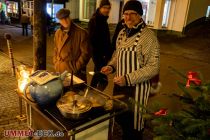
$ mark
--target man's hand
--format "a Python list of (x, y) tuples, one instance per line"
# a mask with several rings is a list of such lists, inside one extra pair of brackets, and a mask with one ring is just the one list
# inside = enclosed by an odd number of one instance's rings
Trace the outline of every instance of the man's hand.
[(118, 77), (114, 77), (114, 83), (120, 86), (126, 86), (126, 80), (124, 76), (120, 76)]
[(106, 75), (108, 75), (112, 73), (113, 69), (111, 66), (104, 66), (103, 68), (102, 66), (101, 73), (102, 73)]

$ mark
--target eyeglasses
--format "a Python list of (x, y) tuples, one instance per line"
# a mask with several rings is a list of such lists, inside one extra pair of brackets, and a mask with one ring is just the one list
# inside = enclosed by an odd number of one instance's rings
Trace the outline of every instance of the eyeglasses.
[(124, 13), (123, 16), (125, 17), (132, 16), (132, 17), (137, 15), (137, 13), (132, 12), (130, 13)]

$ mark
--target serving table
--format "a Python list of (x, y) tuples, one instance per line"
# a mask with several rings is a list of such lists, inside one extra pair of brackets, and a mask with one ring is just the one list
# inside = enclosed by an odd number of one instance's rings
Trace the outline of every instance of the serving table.
[[(30, 130), (34, 131), (32, 137), (38, 137), (44, 140), (58, 140), (56, 139), (63, 140), (107, 140), (111, 137), (112, 133), (112, 129), (113, 123), (109, 123), (116, 115), (120, 115), (128, 109), (127, 105), (123, 102), (117, 99), (112, 99), (113, 107), (108, 110), (103, 107), (99, 107), (93, 108), (88, 112), (88, 115), (83, 118), (78, 120), (74, 120), (66, 118), (62, 115), (58, 109), (55, 104), (49, 106), (41, 107), (36, 104), (37, 103), (32, 102), (21, 93), (17, 91), (20, 98), (25, 101), (26, 105), (26, 110), (27, 124)], [(101, 95), (108, 99), (112, 97), (89, 86), (84, 83), (81, 88), (75, 87), (75, 89), (85, 93), (85, 89), (89, 89), (94, 90), (94, 93)], [(68, 91), (67, 87), (64, 91)]]

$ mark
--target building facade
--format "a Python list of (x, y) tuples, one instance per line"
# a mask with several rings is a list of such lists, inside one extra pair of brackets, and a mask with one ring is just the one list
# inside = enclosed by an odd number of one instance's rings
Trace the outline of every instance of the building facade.
[[(193, 22), (202, 18), (210, 16), (210, 0), (138, 0), (142, 3), (143, 11), (144, 11), (143, 18), (146, 23), (150, 28), (158, 30), (167, 30), (179, 32), (183, 32), (186, 27)], [(59, 9), (64, 8), (70, 9), (71, 13), (71, 18), (74, 19), (79, 19), (77, 20), (88, 22), (92, 15), (95, 11), (99, 5), (101, 0), (47, 0), (46, 10), (48, 14), (54, 17), (56, 13)], [(10, 17), (18, 19), (24, 10), (30, 17), (33, 12), (33, 0), (6, 0), (7, 6), (7, 13)], [(117, 24), (120, 19), (121, 21), (122, 15), (122, 11), (124, 4), (129, 0), (110, 0), (112, 6), (110, 16), (108, 22), (111, 24)]]
[[(142, 3), (143, 11), (144, 11), (143, 18), (149, 27), (158, 30), (170, 30), (178, 32), (183, 32), (183, 31), (187, 25), (199, 19), (210, 15), (210, 8), (207, 6), (210, 6), (210, 0), (138, 0)], [(72, 18), (77, 19), (88, 22), (90, 17), (94, 13), (100, 2), (100, 0), (70, 0), (70, 1), (66, 3), (66, 8), (70, 9), (72, 14), (71, 13)], [(112, 7), (109, 19), (109, 23), (112, 24), (116, 24), (122, 17), (122, 11), (123, 5), (129, 0), (110, 0)]]
[[(29, 17), (33, 15), (33, 11), (34, 1), (32, 0), (4, 0), (4, 3), (6, 3), (6, 12), (7, 16), (11, 18), (12, 21), (14, 21), (18, 22), (20, 19), (21, 15), (23, 11), (26, 12), (26, 13)], [(56, 12), (60, 9), (65, 7), (65, 4), (69, 1), (67, 0), (46, 0), (46, 12), (53, 17), (55, 17)]]

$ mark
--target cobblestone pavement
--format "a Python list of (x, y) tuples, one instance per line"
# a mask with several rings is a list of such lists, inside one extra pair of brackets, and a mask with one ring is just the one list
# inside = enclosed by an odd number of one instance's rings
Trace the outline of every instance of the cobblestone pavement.
[[(1, 25), (0, 28), (1, 32), (0, 33), (0, 37), (2, 37), (3, 38), (5, 33), (10, 33), (12, 37), (13, 40), (17, 42), (21, 42), (25, 40), (25, 39), (29, 37), (23, 36), (22, 35), (22, 28), (14, 27), (16, 26), (5, 25)], [(9, 27), (9, 32), (8, 30)], [(30, 35), (30, 30), (29, 33)], [(12, 33), (11, 31), (12, 29)]]
[(17, 87), (16, 77), (12, 76), (10, 63), (10, 59), (4, 55), (0, 52), (0, 101), (0, 139), (2, 140), (6, 140), (8, 139), (13, 140), (17, 140), (21, 139), (21, 140), (26, 139), (28, 138), (14, 138), (4, 137), (4, 130), (26, 130), (27, 128), (26, 122), (24, 121), (22, 122), (20, 121), (15, 117), (19, 115), (19, 107), (18, 96), (15, 92), (15, 90)]

